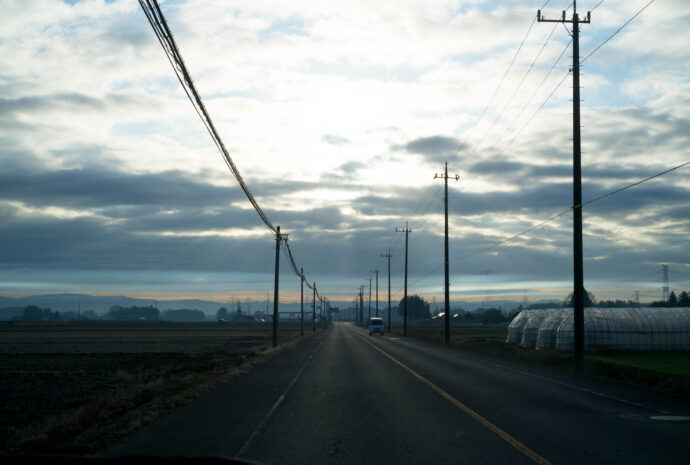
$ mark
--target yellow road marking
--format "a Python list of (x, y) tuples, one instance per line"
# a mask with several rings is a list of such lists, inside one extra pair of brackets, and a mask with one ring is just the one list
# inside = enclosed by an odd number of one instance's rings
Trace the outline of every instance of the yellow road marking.
[(439, 387), (416, 372), (391, 355), (386, 352), (358, 334), (358, 337), (412, 375), (435, 391), (444, 398), (463, 411), (487, 428), (495, 433), (505, 441), (537, 463), (544, 465), (553, 465), (549, 461), (535, 452), (503, 430), (492, 423)]

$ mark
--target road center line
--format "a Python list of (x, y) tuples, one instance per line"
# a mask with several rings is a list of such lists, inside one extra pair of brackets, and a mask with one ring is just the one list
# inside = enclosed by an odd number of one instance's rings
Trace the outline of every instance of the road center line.
[(249, 450), (255, 440), (263, 430), (267, 423), (284, 400), (286, 396), (302, 373), (307, 366), (321, 347), (325, 341), (324, 339), (317, 347), (306, 361), (292, 380), (271, 408), (241, 448), (237, 453), (236, 457), (244, 456)]
[(499, 437), (524, 454), (536, 463), (544, 465), (553, 465), (549, 461), (535, 452), (503, 430), (492, 423), (439, 387), (416, 372), (400, 361), (360, 335), (355, 333), (359, 338), (378, 351), (436, 392), (451, 403), (463, 411), (484, 426), (499, 436)]

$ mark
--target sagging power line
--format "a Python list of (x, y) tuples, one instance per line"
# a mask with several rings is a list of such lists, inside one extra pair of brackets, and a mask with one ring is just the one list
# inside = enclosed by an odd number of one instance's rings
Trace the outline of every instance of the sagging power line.
[(279, 283), (279, 255), (281, 242), (283, 242), (287, 250), (293, 270), (301, 279), (305, 280), (304, 273), (298, 270), (287, 241), (289, 235), (280, 233), (280, 226), (274, 226), (263, 211), (245, 182), (220, 136), (198, 92), (179, 50), (178, 46), (163, 14), (157, 0), (139, 0), (139, 3), (167, 57), (176, 76), (188, 98), (222, 156), (224, 161), (230, 170), (253, 207), (263, 222), (276, 237), (274, 308), (273, 325), (273, 346), (277, 346), (278, 301)]

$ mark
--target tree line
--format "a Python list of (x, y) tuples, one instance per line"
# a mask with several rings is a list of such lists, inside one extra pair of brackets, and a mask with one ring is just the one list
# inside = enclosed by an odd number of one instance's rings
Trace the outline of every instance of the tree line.
[(42, 308), (34, 305), (30, 305), (23, 308), (20, 315), (13, 316), (12, 321), (67, 321), (90, 320), (133, 321), (164, 321), (187, 322), (205, 322), (205, 315), (201, 310), (185, 309), (172, 309), (161, 312), (153, 306), (133, 306), (129, 307), (117, 306), (111, 306), (105, 315), (98, 315), (92, 310), (87, 310), (83, 312), (76, 312), (72, 311), (66, 312), (53, 311), (49, 308)]

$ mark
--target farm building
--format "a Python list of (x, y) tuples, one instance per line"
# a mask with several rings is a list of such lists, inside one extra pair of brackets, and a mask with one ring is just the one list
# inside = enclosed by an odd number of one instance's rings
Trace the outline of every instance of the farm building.
[[(589, 351), (606, 350), (637, 350), (641, 351), (656, 350), (661, 351), (690, 350), (690, 308), (586, 308), (584, 313), (585, 321), (585, 349)], [(528, 348), (566, 350), (573, 350), (573, 308), (562, 309), (524, 310), (515, 317), (508, 328), (507, 342), (520, 345)]]

